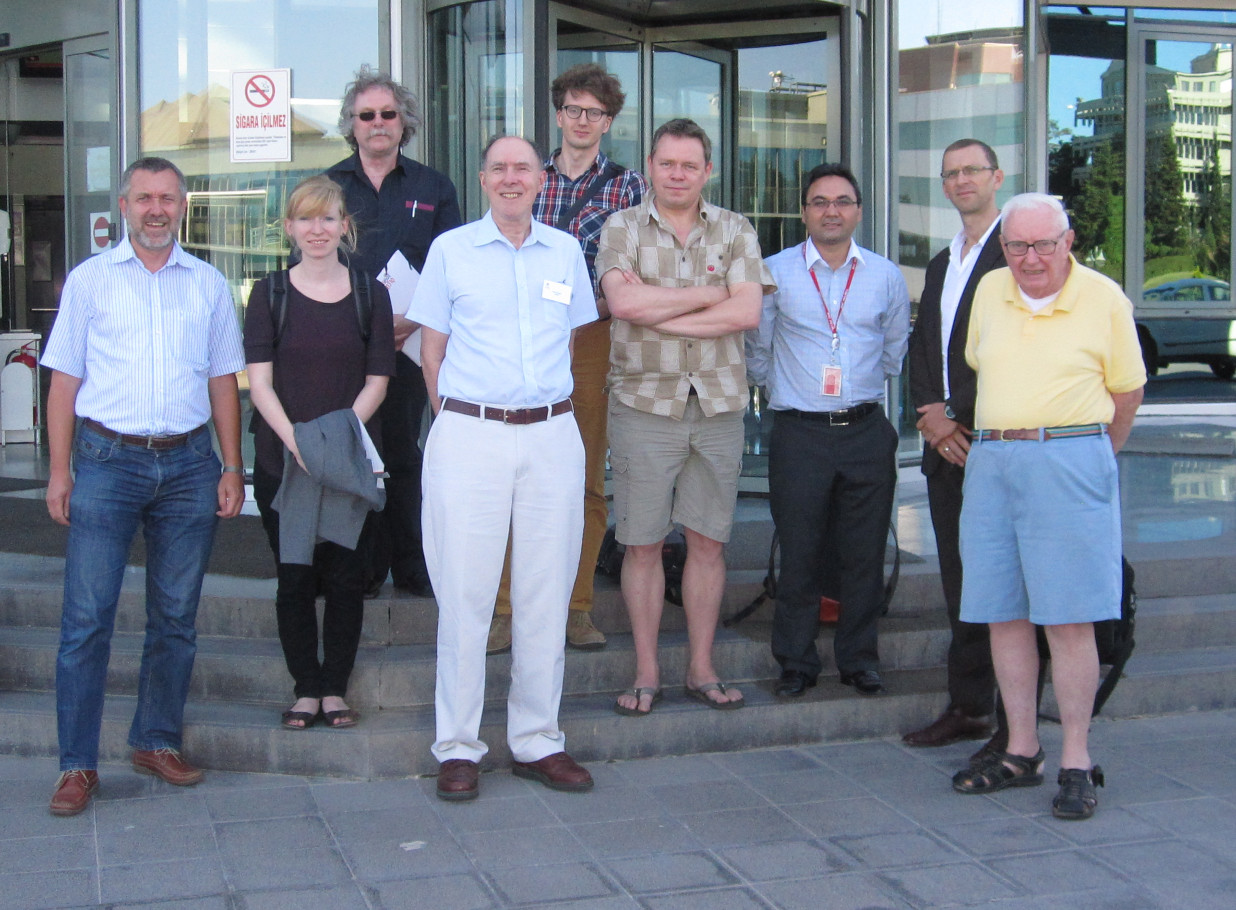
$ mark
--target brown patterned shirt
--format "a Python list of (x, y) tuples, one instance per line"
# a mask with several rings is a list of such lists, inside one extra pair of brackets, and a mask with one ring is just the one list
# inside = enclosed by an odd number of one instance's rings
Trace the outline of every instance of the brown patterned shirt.
[[(777, 290), (770, 272), (763, 262), (756, 233), (745, 217), (701, 200), (697, 226), (693, 227), (684, 248), (670, 224), (662, 222), (651, 194), (639, 205), (613, 214), (603, 227), (596, 264), (597, 279), (613, 268), (635, 271), (646, 284), (669, 288), (700, 286), (730, 286), (747, 282), (762, 284), (764, 295)], [(746, 409), (748, 399), (743, 332), (701, 339), (664, 333), (617, 318), (612, 321), (609, 390), (622, 403), (646, 413), (682, 419), (690, 390), (694, 388), (705, 416)]]

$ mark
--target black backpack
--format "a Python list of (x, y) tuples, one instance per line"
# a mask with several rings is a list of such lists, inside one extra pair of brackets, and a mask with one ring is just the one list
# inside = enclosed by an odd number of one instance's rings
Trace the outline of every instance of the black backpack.
[[(272, 322), (274, 327), (273, 346), (277, 348), (283, 333), (286, 321), (289, 286), (289, 274), (287, 270), (279, 270), (269, 274), (269, 303)], [(369, 274), (350, 268), (349, 272), (361, 340), (367, 344), (371, 333), (372, 301), (371, 279)]]

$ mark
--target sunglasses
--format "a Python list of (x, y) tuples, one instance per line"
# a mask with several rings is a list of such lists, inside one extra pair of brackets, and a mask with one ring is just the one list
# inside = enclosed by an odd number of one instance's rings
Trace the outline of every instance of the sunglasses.
[(376, 116), (380, 116), (383, 121), (390, 121), (395, 119), (399, 116), (399, 112), (394, 110), (384, 110), (377, 112), (370, 110), (365, 110), (354, 115), (364, 122), (370, 122), (374, 120)]

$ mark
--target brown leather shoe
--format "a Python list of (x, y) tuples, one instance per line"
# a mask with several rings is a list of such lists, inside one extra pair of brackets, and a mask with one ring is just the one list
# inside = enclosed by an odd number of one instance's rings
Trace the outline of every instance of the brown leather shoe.
[(178, 786), (193, 786), (203, 779), (205, 773), (187, 762), (177, 749), (166, 747), (153, 750), (135, 750), (132, 757), (132, 767), (136, 772), (155, 776), (170, 784)]
[(560, 752), (545, 757), (535, 762), (513, 762), (513, 775), (537, 781), (552, 789), (570, 792), (582, 792), (592, 789), (594, 782), (589, 772), (578, 764), (565, 752)]
[(486, 648), (486, 655), (502, 654), (512, 649), (511, 615), (495, 613), (492, 618)]
[(940, 747), (964, 740), (980, 739), (990, 735), (992, 728), (989, 716), (971, 717), (954, 708), (950, 708), (932, 723), (925, 728), (905, 734), (902, 739), (905, 744), (916, 747)]
[(576, 610), (569, 610), (566, 631), (566, 639), (568, 646), (578, 650), (591, 651), (603, 649), (607, 643), (606, 637), (594, 625), (590, 611)]
[(58, 779), (55, 791), (49, 806), (51, 814), (58, 816), (71, 816), (81, 813), (88, 805), (93, 794), (97, 790), (99, 781), (97, 770), (74, 769), (62, 773)]
[(443, 762), (440, 766), (436, 784), (436, 795), (441, 799), (448, 801), (462, 801), (476, 798), (479, 791), (478, 766), (476, 762), (462, 759), (453, 759)]

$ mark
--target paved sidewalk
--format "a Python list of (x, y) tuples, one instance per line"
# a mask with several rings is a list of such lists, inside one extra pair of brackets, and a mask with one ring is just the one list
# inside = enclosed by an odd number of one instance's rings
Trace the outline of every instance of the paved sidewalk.
[[(101, 769), (102, 788), (91, 809), (74, 819), (57, 819), (46, 811), (57, 768), (53, 759), (0, 757), (0, 905), (10, 910), (62, 907), (162, 907), (188, 910), (299, 910), (506, 907), (863, 910), (972, 906), (1025, 910), (1066, 906), (1127, 910), (1232, 908), (1236, 899), (1236, 710), (1095, 723), (1091, 744), (1110, 781), (1092, 821), (1066, 824), (1049, 816), (1055, 768), (1044, 786), (984, 797), (954, 795), (948, 781), (975, 744), (914, 751), (893, 740), (597, 764), (590, 766), (598, 785), (591, 794), (558, 794), (497, 769), (483, 775), (477, 802), (449, 805), (434, 798), (431, 779), (367, 782), (216, 772), (185, 792), (113, 764)], [(1048, 756), (1058, 755), (1059, 729), (1043, 726)]]

